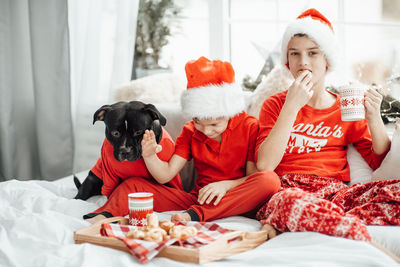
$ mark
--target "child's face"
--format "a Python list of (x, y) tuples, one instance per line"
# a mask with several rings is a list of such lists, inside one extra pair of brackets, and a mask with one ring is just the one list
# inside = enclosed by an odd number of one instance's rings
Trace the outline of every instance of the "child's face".
[(299, 72), (305, 70), (309, 70), (312, 74), (312, 83), (317, 84), (325, 75), (327, 70), (328, 64), (325, 56), (321, 50), (320, 50), (318, 45), (307, 36), (295, 36), (289, 41), (288, 46), (288, 55), (289, 69), (295, 79)]
[(229, 120), (230, 119), (223, 117), (215, 119), (201, 119), (193, 118), (194, 125), (196, 129), (206, 135), (208, 138), (213, 139), (220, 141), (221, 134), (226, 130)]

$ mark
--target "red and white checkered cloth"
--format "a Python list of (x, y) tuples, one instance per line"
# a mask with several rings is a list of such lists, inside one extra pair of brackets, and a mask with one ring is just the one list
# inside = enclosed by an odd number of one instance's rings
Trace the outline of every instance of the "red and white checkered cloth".
[(115, 224), (102, 224), (100, 234), (104, 236), (116, 238), (122, 240), (126, 245), (132, 255), (136, 256), (141, 263), (146, 263), (154, 257), (165, 247), (173, 244), (177, 242), (182, 246), (187, 247), (194, 248), (208, 244), (214, 241), (219, 237), (226, 233), (232, 231), (221, 227), (217, 223), (197, 222), (184, 222), (183, 225), (195, 227), (198, 231), (196, 236), (189, 238), (185, 240), (171, 239), (160, 242), (153, 242), (142, 240), (126, 238), (126, 236), (129, 231), (136, 228), (135, 226)]

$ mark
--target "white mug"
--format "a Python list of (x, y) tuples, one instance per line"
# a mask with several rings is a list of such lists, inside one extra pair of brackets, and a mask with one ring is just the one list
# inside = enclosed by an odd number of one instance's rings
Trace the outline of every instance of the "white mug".
[(365, 119), (364, 95), (366, 87), (361, 85), (347, 85), (339, 87), (338, 92), (339, 90), (340, 99), (341, 117), (342, 121), (356, 121)]

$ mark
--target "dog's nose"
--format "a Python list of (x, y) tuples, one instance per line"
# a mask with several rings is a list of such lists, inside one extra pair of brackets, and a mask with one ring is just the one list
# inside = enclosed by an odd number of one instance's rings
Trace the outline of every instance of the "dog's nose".
[(132, 147), (127, 146), (129, 147), (127, 147), (125, 146), (120, 148), (120, 153), (130, 153), (132, 151)]
[(128, 157), (129, 153), (125, 152), (120, 152), (120, 156), (122, 159), (126, 159)]
[(134, 148), (130, 146), (123, 147), (121, 147), (118, 154), (119, 161), (125, 161), (123, 160), (134, 161), (138, 159), (133, 155), (137, 153), (134, 152)]

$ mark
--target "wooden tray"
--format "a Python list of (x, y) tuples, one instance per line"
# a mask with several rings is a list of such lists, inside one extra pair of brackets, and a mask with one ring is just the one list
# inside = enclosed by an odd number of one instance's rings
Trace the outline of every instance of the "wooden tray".
[[(267, 240), (267, 231), (252, 232), (238, 231), (233, 231), (223, 235), (215, 241), (207, 245), (202, 246), (198, 248), (188, 248), (177, 246), (169, 246), (164, 248), (156, 257), (166, 257), (178, 261), (195, 263), (200, 264), (221, 259), (239, 253), (255, 248)], [(87, 228), (80, 230), (74, 232), (74, 239), (77, 244), (88, 242), (94, 244), (128, 252), (127, 246), (121, 240), (114, 238), (102, 236), (100, 234), (101, 223), (108, 223), (117, 222), (123, 225), (128, 224), (128, 219), (123, 217), (114, 217), (105, 219)]]

